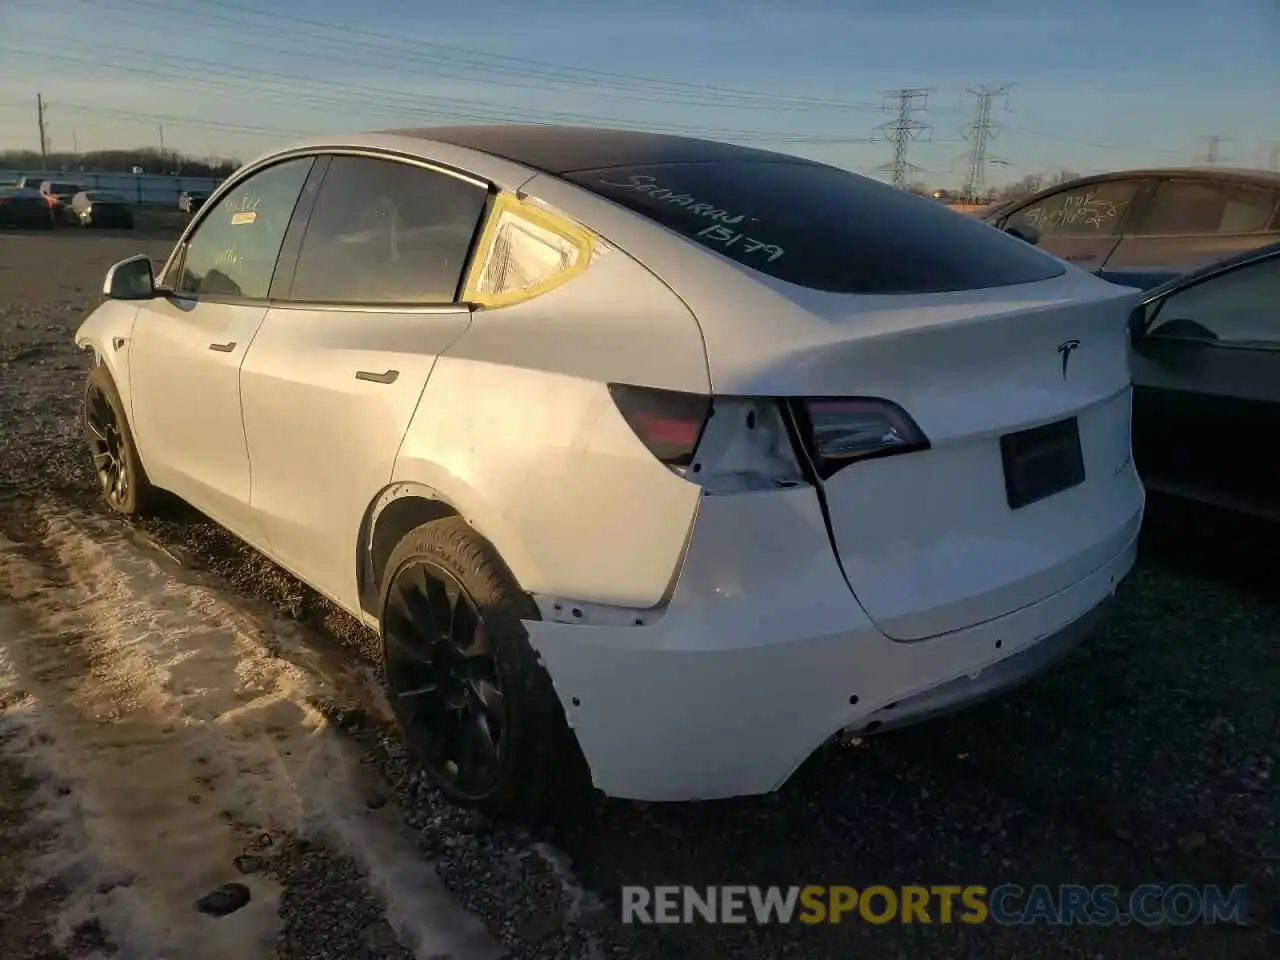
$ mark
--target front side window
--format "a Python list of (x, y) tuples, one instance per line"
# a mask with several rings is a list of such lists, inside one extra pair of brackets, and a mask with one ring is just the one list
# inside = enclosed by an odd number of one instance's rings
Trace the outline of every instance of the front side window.
[(1148, 335), (1237, 345), (1280, 347), (1280, 257), (1273, 257), (1267, 260), (1241, 267), (1170, 295), (1158, 306)]
[(1064, 273), (1061, 263), (1021, 241), (935, 202), (833, 167), (799, 161), (730, 160), (603, 168), (561, 174), (564, 179), (619, 204), (761, 274), (812, 289), (847, 294), (921, 294), (988, 288), (1048, 279)]
[(324, 178), (303, 239), (289, 295), (290, 300), (342, 304), (453, 304), (488, 195), (486, 187), (445, 173), (398, 161), (335, 155)]
[(178, 295), (259, 299), (266, 299), (282, 242), (296, 203), (314, 161), (312, 156), (279, 163), (254, 174), (234, 188), (201, 221), (188, 241), (175, 288)]
[(1265, 230), (1280, 198), (1280, 191), (1250, 185), (1188, 180), (1165, 180), (1158, 186), (1152, 204), (1137, 232), (1143, 235), (1167, 236), (1253, 233)]
[(1024, 207), (1011, 215), (1005, 223), (1005, 227), (1031, 226), (1045, 238), (1091, 238), (1112, 236), (1118, 233), (1120, 225), (1140, 186), (1140, 181), (1103, 181), (1059, 192)]

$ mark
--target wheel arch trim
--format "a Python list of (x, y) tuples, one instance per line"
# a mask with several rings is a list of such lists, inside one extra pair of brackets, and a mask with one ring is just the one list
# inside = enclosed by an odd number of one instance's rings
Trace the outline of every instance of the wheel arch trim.
[(460, 482), (449, 489), (422, 479), (394, 480), (379, 491), (366, 509), (359, 528), (355, 561), (357, 592), (361, 609), (371, 616), (378, 616), (383, 565), (400, 539), (416, 526), (451, 516), (459, 516), (491, 544), (507, 565), (523, 590), (529, 590), (521, 575), (531, 572), (531, 558), (503, 523), (493, 520), (493, 512), (479, 510), (478, 494)]

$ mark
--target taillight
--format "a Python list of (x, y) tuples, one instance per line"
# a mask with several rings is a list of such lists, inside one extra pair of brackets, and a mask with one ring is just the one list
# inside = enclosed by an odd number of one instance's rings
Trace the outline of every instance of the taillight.
[(711, 409), (711, 398), (704, 395), (618, 384), (609, 384), (609, 391), (617, 408), (632, 430), (656, 458), (669, 467), (682, 468), (690, 465)]
[(820, 477), (825, 479), (850, 462), (927, 449), (929, 441), (914, 420), (900, 407), (891, 401), (873, 398), (815, 398), (796, 402), (794, 407), (809, 454)]

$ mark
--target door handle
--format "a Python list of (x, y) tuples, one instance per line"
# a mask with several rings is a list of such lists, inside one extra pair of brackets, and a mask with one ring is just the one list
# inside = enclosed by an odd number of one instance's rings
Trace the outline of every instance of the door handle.
[(222, 343), (213, 343), (209, 345), (209, 349), (214, 351), (226, 353), (232, 352), (237, 344), (233, 340), (232, 342)]
[(355, 379), (384, 384), (391, 384), (398, 378), (399, 372), (396, 370), (388, 370), (382, 373), (360, 370), (355, 373)]

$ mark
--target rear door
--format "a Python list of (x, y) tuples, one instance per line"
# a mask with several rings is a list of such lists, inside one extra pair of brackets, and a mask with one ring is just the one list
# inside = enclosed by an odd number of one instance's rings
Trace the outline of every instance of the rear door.
[(395, 457), (437, 356), (460, 337), (470, 324), (470, 309), (458, 301), (458, 287), (488, 199), (488, 184), (455, 172), (398, 160), (352, 155), (332, 156), (307, 222), (296, 221), (285, 244), (286, 255), (296, 256), (296, 268), (283, 277), (245, 363), (241, 383), (245, 427), (253, 470), (251, 504), (277, 559), (302, 578), (352, 611), (357, 610), (355, 564), (357, 533), (366, 507), (390, 480)]
[(1152, 199), (1126, 233), (1108, 264), (1113, 267), (1166, 267), (1185, 272), (1245, 250), (1263, 246), (1280, 238), (1274, 220), (1280, 200), (1280, 189), (1243, 181), (1198, 177), (1180, 177), (1160, 180)]
[(1016, 226), (1030, 226), (1040, 233), (1039, 247), (1092, 272), (1106, 264), (1119, 243), (1131, 209), (1145, 191), (1148, 181), (1136, 178), (1099, 181), (1065, 189), (1019, 208), (999, 220), (999, 226), (1004, 229)]
[(1280, 255), (1212, 277), (1155, 303), (1147, 331), (1134, 340), (1134, 452), (1139, 471), (1149, 488), (1211, 503), (1280, 518), (1280, 382)]

